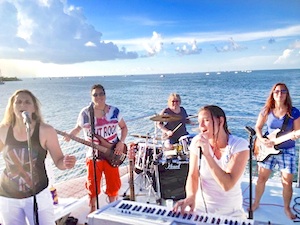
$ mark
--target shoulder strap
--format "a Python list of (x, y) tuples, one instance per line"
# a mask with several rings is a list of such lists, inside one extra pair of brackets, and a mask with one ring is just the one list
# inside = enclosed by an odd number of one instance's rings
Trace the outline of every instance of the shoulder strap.
[(282, 131), (284, 132), (286, 130), (289, 119), (288, 113), (287, 115), (286, 113), (285, 117), (281, 130)]

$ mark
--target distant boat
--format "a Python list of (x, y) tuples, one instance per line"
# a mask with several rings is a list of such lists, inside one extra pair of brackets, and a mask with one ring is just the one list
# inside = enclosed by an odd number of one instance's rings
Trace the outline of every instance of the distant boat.
[(160, 78), (163, 78), (164, 76), (165, 75), (160, 75)]
[(204, 75), (210, 75), (210, 73), (208, 72)]

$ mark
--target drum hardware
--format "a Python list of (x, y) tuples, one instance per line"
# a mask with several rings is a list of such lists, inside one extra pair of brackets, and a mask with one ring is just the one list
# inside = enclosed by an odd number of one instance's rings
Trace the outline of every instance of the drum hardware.
[[(156, 182), (154, 180), (153, 182), (154, 172), (154, 165), (153, 160), (156, 158), (153, 158), (153, 153), (154, 151), (155, 153), (158, 148), (154, 145), (154, 149), (152, 149), (148, 142), (144, 142), (140, 143), (136, 143), (138, 144), (133, 143), (131, 147), (136, 152), (135, 155), (135, 164), (134, 162), (135, 171), (137, 175), (134, 179), (131, 180), (131, 183), (134, 183), (141, 190), (139, 191), (148, 190), (147, 197), (148, 197), (147, 201), (149, 204), (151, 195), (152, 195), (156, 196), (155, 189)], [(131, 185), (125, 192), (122, 196), (126, 196), (126, 192), (134, 185)]]
[(188, 149), (191, 142), (192, 138), (196, 136), (196, 134), (187, 134), (189, 135), (185, 135), (179, 138), (179, 142), (180, 142), (183, 148), (182, 149), (183, 154), (184, 154), (188, 155), (189, 153), (189, 149)]

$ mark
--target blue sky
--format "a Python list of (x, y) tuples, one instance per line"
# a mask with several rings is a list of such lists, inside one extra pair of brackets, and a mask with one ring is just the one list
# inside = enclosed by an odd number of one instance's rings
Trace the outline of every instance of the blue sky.
[(91, 0), (0, 0), (0, 68), (3, 76), (76, 76), (150, 74), (158, 74), (192, 72), (203, 72), (264, 69), (287, 69), (300, 68), (300, 0), (253, 0), (249, 1), (223, 0)]

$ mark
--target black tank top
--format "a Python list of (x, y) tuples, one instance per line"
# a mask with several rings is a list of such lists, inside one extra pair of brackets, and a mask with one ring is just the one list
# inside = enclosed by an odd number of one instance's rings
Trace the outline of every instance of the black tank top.
[(29, 197), (34, 195), (45, 189), (48, 185), (48, 179), (45, 167), (45, 159), (47, 154), (46, 150), (42, 148), (39, 138), (39, 131), (40, 125), (38, 122), (35, 127), (31, 138), (32, 148), (32, 175), (30, 169), (31, 160), (29, 160), (28, 141), (17, 141), (14, 136), (12, 127), (9, 128), (3, 150), (3, 158), (5, 162), (5, 168), (1, 175), (0, 180), (0, 196), (12, 198), (16, 198), (20, 199)]

